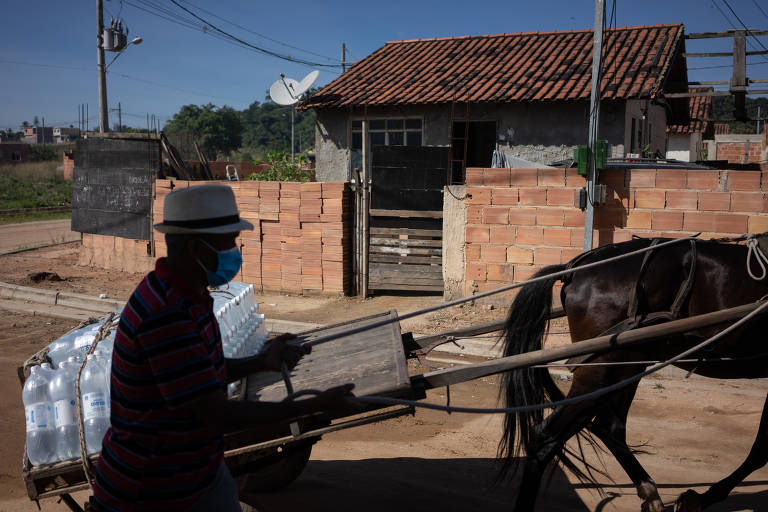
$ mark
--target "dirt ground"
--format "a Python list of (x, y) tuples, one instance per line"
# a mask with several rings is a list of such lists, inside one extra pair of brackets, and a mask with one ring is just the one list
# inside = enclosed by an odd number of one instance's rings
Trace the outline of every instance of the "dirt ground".
[[(491, 488), (494, 471), (493, 459), (501, 430), (501, 416), (452, 415), (421, 409), (415, 415), (326, 435), (314, 448), (311, 462), (297, 481), (281, 492), (249, 498), (263, 511), (340, 511), (365, 509), (369, 512), (398, 510), (511, 511), (516, 493), (515, 481)], [(766, 381), (718, 381), (694, 377), (687, 380), (680, 378), (648, 378), (643, 382), (630, 412), (628, 437), (631, 444), (643, 445), (649, 453), (638, 457), (659, 485), (663, 500), (669, 504), (688, 487), (701, 491), (736, 468), (746, 456), (755, 436), (768, 386)], [(16, 369), (24, 359), (74, 326), (75, 322), (1, 311), (0, 320), (0, 386), (8, 392), (0, 394), (0, 425), (4, 434), (0, 443), (0, 512), (36, 510), (36, 506), (27, 499), (20, 473), (24, 434), (21, 394)], [(141, 276), (77, 268), (76, 244), (72, 244), (0, 257), (0, 281), (125, 298)], [(603, 457), (612, 480), (602, 479), (606, 494), (600, 496), (595, 489), (556, 469), (541, 491), (537, 511), (640, 511), (640, 502), (631, 483), (611, 456)], [(345, 298), (326, 299), (272, 295), (261, 297), (263, 311), (272, 317), (321, 323), (362, 316), (395, 307), (401, 312), (440, 302), (437, 297), (382, 296), (363, 301)], [(768, 510), (768, 467), (762, 468), (745, 481), (724, 504), (708, 509), (721, 512)], [(494, 407), (497, 403), (498, 389), (495, 376), (451, 387), (452, 404)], [(441, 313), (414, 326), (438, 330), (504, 316), (502, 310), (468, 306), (453, 313)], [(32, 284), (27, 277), (30, 271), (56, 271), (64, 281)], [(438, 403), (446, 401), (443, 389), (430, 392), (427, 400)], [(61, 504), (49, 499), (42, 503), (44, 510), (68, 510)]]
[(26, 247), (33, 247), (53, 243), (67, 242), (80, 239), (80, 233), (70, 231), (71, 219), (59, 219), (0, 225), (0, 255), (16, 249)]

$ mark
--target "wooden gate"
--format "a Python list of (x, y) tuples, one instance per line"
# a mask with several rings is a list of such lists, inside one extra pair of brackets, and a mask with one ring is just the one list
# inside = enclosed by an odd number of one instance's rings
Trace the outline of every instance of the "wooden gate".
[(376, 146), (372, 153), (371, 196), (368, 255), (368, 290), (406, 290), (443, 292), (442, 261), (442, 228), (443, 188), (447, 184), (450, 161), (450, 149), (442, 147)]

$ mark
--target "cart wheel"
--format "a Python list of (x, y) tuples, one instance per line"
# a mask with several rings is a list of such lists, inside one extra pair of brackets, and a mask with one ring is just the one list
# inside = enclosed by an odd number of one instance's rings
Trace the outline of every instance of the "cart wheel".
[(236, 479), (241, 493), (260, 493), (276, 491), (285, 487), (291, 483), (300, 475), (310, 458), (313, 441), (294, 446), (286, 447), (280, 452), (278, 460), (265, 464), (261, 467), (251, 470)]

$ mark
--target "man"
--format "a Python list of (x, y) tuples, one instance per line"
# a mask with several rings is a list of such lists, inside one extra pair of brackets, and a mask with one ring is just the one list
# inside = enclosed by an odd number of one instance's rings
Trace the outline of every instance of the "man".
[(235, 278), (242, 260), (235, 240), (241, 230), (254, 228), (252, 224), (240, 219), (232, 190), (223, 185), (202, 185), (177, 190), (166, 196), (163, 222), (154, 226), (167, 237), (168, 257), (158, 259), (154, 270), (142, 280), (123, 310), (114, 345), (111, 376), (111, 427), (105, 436), (94, 483), (94, 500), (97, 511), (158, 511), (195, 510), (240, 511), (236, 486), (223, 461), (223, 434), (259, 425), (283, 422), (309, 413), (342, 407), (353, 385), (335, 387), (312, 399), (275, 403), (227, 400), (227, 384), (260, 370), (279, 370), (283, 362), (292, 369), (309, 349), (286, 343), (292, 336), (275, 337), (261, 355), (240, 359), (225, 359), (207, 287), (221, 285)]

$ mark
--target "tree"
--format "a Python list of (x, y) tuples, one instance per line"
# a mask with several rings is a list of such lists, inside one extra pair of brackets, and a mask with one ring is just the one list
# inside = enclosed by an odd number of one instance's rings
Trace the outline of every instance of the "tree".
[(33, 119), (33, 124), (36, 128), (39, 124), (39, 119), (37, 115), (35, 115)]
[(21, 127), (23, 128), (27, 128), (31, 127), (30, 123), (26, 120), (22, 122)]
[[(190, 105), (183, 106), (179, 111), (163, 129), (170, 136), (174, 136), (182, 140), (191, 138), (199, 143), (201, 149), (209, 160), (214, 160), (220, 155), (225, 155), (239, 148), (242, 143), (243, 126), (240, 113), (232, 108), (225, 106), (219, 108), (212, 104), (202, 106)], [(186, 146), (192, 146), (188, 142)]]

